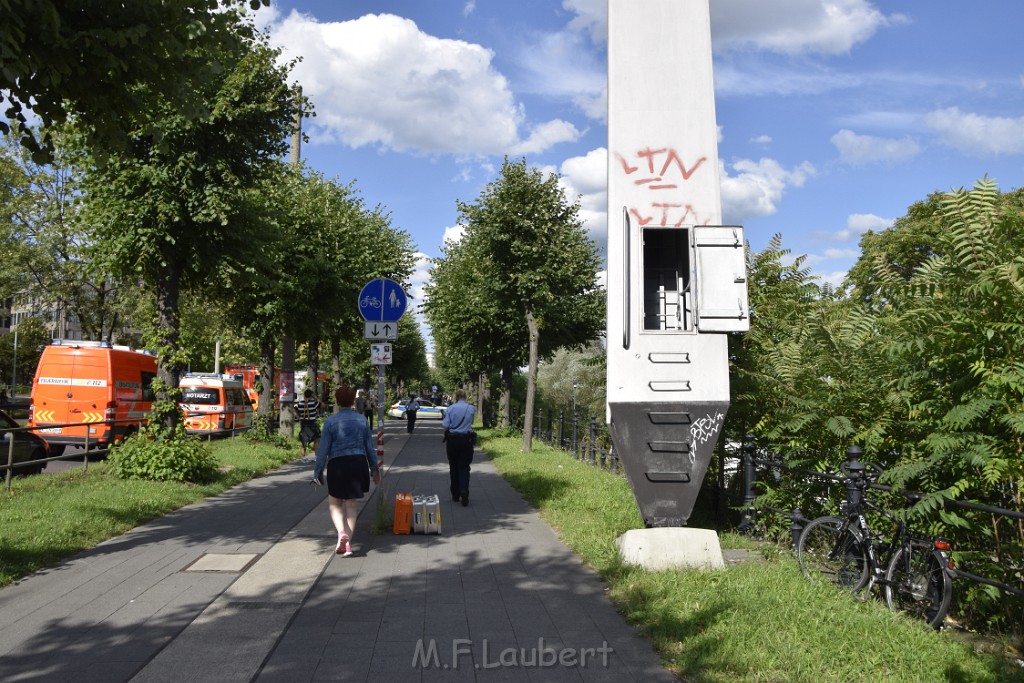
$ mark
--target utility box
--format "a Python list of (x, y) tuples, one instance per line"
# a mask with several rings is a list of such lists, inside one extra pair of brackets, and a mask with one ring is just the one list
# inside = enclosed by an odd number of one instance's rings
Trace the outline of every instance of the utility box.
[(686, 526), (723, 424), (729, 405), (727, 333), (747, 331), (749, 324), (745, 247), (743, 227), (722, 224), (708, 0), (609, 0), (609, 78), (607, 348), (607, 416), (613, 441), (647, 527)]

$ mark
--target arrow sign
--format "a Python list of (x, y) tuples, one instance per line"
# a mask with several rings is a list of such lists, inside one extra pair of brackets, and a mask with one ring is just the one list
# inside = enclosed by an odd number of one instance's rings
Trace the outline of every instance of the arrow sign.
[(360, 313), (365, 321), (397, 322), (405, 312), (407, 300), (406, 294), (399, 283), (386, 278), (380, 278), (371, 281), (362, 288), (357, 301)]
[(394, 322), (376, 322), (366, 321), (364, 324), (364, 339), (371, 340), (396, 340), (398, 333), (398, 324)]
[(392, 364), (392, 344), (371, 344), (371, 363), (374, 365), (388, 365)]

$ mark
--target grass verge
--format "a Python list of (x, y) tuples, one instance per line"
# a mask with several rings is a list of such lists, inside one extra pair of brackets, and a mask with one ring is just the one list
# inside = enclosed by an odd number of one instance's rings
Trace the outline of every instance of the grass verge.
[[(481, 445), (503, 475), (559, 534), (564, 542), (602, 575), (620, 612), (643, 631), (661, 655), (665, 666), (685, 681), (716, 683), (785, 681), (814, 683), (857, 681), (919, 681), (1024, 682), (1024, 672), (1002, 658), (975, 653), (970, 647), (890, 612), (879, 601), (860, 602), (832, 587), (815, 587), (805, 580), (789, 553), (771, 553), (772, 560), (745, 563), (725, 570), (651, 572), (621, 564), (614, 540), (626, 530), (644, 527), (626, 480), (572, 459), (570, 455), (535, 442), (533, 453), (521, 453), (521, 438), (504, 438), (490, 431), (481, 431)], [(742, 545), (745, 541), (727, 536), (722, 539), (723, 546)]]
[(250, 443), (242, 438), (213, 441), (211, 446), (220, 468), (214, 481), (202, 485), (192, 484), (118, 479), (110, 474), (106, 462), (90, 463), (88, 470), (76, 469), (50, 474), (15, 478), (10, 492), (0, 488), (0, 588), (30, 573), (183, 506), (224, 491), (242, 482), (269, 471), (297, 457), (297, 451)]

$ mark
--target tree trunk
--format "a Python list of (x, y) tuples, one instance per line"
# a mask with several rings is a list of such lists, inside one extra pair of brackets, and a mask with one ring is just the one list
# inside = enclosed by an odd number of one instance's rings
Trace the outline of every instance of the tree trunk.
[(260, 376), (260, 386), (258, 412), (266, 421), (271, 417), (274, 401), (274, 381), (275, 355), (276, 351), (273, 339), (268, 337), (261, 341), (260, 350), (261, 354), (259, 370)]
[(499, 427), (503, 429), (512, 427), (511, 401), (513, 370), (510, 368), (503, 368), (501, 372), (501, 377), (500, 414), (500, 422)]
[(487, 372), (481, 371), (478, 376), (478, 396), (479, 414), (483, 428), (489, 428), (492, 426), (490, 418), (490, 402), (489, 389), (487, 381)]
[(162, 437), (171, 437), (181, 420), (177, 400), (178, 388), (182, 370), (180, 362), (176, 360), (178, 356), (180, 337), (179, 303), (180, 299), (180, 271), (173, 267), (169, 267), (162, 278), (158, 278), (155, 289), (159, 362), (157, 375), (163, 387), (157, 394), (157, 400), (165, 404), (157, 417), (162, 423)]
[(308, 341), (306, 374), (307, 372), (306, 389), (312, 389), (314, 397), (321, 397), (321, 389), (318, 376), (319, 372), (319, 345), (320, 341), (319, 337), (314, 337)]
[[(332, 386), (332, 391), (343, 385), (343, 380), (341, 370), (341, 361), (340, 357), (341, 351), (341, 343), (339, 337), (333, 337), (330, 342), (331, 350)], [(329, 405), (333, 407), (333, 413), (341, 409), (334, 403), (333, 394), (330, 398)]]
[(537, 373), (538, 371), (539, 329), (531, 306), (527, 305), (526, 310), (526, 318), (529, 334), (529, 354), (528, 377), (523, 435), (523, 451), (528, 452), (532, 450), (532, 439), (533, 417)]

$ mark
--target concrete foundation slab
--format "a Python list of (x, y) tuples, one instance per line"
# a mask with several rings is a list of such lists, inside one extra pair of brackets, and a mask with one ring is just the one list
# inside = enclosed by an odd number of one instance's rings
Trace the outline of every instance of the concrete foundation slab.
[(679, 569), (683, 568), (700, 569), (725, 568), (725, 565), (717, 534), (712, 530), (676, 527), (664, 527), (630, 530), (618, 538), (616, 542), (621, 556), (624, 562), (650, 570)]

